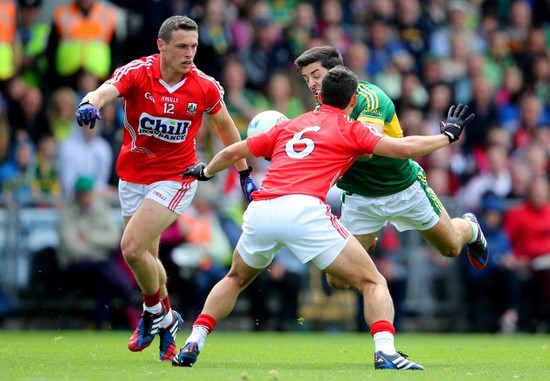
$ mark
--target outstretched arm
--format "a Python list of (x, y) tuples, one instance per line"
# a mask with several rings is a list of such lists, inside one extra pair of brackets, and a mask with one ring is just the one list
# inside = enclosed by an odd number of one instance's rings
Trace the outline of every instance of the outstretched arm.
[(184, 176), (191, 176), (203, 181), (208, 180), (217, 173), (229, 167), (238, 161), (246, 158), (254, 156), (248, 147), (246, 141), (240, 141), (225, 148), (215, 155), (209, 164), (202, 163), (198, 163), (188, 168), (184, 174)]
[(118, 90), (114, 85), (104, 83), (95, 90), (90, 92), (84, 96), (80, 103), (88, 102), (89, 103), (98, 109), (101, 109), (102, 107), (116, 99), (120, 94)]
[(412, 136), (401, 138), (395, 138), (384, 136), (374, 147), (373, 153), (377, 155), (404, 159), (417, 157), (426, 155), (434, 151), (458, 140), (465, 127), (471, 123), (475, 116), (473, 113), (467, 113), (468, 109), (468, 105), (458, 104), (457, 106), (453, 105), (449, 109), (447, 118), (445, 122), (441, 122), (441, 135), (427, 136)]
[(119, 90), (114, 85), (103, 83), (99, 88), (86, 94), (79, 104), (75, 115), (77, 122), (80, 126), (88, 126), (93, 129), (97, 120), (101, 119), (101, 114), (100, 109), (105, 105), (111, 102), (120, 95)]
[(426, 155), (438, 149), (450, 144), (449, 140), (446, 135), (440, 134), (442, 135), (426, 136), (410, 136), (402, 138), (396, 138), (385, 136), (375, 145), (373, 153), (380, 156), (405, 159)]

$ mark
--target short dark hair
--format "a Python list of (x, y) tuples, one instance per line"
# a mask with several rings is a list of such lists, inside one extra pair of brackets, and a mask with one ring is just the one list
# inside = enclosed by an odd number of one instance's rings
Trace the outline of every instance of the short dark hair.
[(354, 94), (356, 93), (358, 85), (358, 77), (349, 69), (340, 65), (328, 70), (322, 81), (322, 86), (321, 90), (322, 98), (322, 103), (328, 105), (342, 109), (345, 109)]
[(158, 37), (166, 42), (170, 42), (172, 37), (172, 32), (177, 30), (198, 31), (198, 25), (195, 21), (190, 18), (186, 16), (176, 15), (168, 18), (163, 22), (159, 30)]
[(331, 46), (326, 45), (324, 46), (314, 47), (304, 52), (294, 61), (297, 71), (300, 72), (302, 68), (316, 62), (320, 62), (323, 67), (327, 69), (331, 69), (337, 66), (344, 64), (343, 58), (340, 52), (335, 48)]

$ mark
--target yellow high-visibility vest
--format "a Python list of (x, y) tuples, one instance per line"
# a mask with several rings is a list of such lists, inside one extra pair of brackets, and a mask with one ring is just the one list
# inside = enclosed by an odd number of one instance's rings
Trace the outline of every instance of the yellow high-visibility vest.
[(116, 30), (117, 14), (115, 9), (101, 2), (97, 2), (92, 7), (86, 17), (74, 3), (56, 7), (53, 16), (54, 24), (60, 37), (56, 58), (56, 67), (58, 74), (65, 77), (75, 74), (78, 70), (83, 69), (100, 78), (106, 78), (110, 71), (111, 63), (110, 43)]
[[(24, 46), (23, 53), (26, 56), (36, 57), (46, 51), (50, 29), (50, 24), (39, 23), (32, 26), (31, 33), (31, 40)], [(27, 84), (36, 86), (40, 86), (40, 79), (47, 69), (47, 59), (45, 56), (41, 56), (37, 64), (37, 67), (30, 70), (24, 70), (20, 73)]]
[(6, 80), (12, 77), (15, 71), (14, 56), (14, 43), (16, 32), (16, 6), (13, 0), (0, 0), (0, 80)]

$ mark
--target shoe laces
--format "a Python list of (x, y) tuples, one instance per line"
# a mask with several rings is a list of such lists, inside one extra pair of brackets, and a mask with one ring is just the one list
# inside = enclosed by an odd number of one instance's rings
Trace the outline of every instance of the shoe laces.
[(396, 351), (397, 353), (406, 359), (408, 359), (409, 356), (404, 353), (401, 351)]

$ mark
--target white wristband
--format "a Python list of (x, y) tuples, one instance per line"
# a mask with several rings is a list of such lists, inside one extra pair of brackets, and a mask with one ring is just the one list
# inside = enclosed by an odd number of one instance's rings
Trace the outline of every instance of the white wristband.
[(207, 170), (207, 167), (204, 167), (203, 171), (203, 175), (207, 178), (209, 178), (213, 176), (209, 174)]

